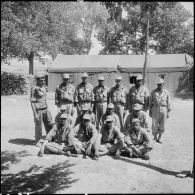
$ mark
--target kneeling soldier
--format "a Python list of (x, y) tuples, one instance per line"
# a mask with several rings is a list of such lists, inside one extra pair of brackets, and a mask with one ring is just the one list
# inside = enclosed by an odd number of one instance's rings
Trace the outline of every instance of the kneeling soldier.
[(57, 125), (55, 125), (47, 135), (45, 140), (38, 154), (38, 156), (42, 157), (44, 153), (49, 153), (60, 154), (69, 156), (70, 154), (70, 152), (68, 152), (74, 148), (72, 147), (64, 147), (69, 145), (68, 142), (68, 136), (70, 132), (72, 127), (68, 124), (68, 116), (67, 114), (63, 114), (60, 116), (61, 122)]
[(150, 145), (150, 140), (145, 129), (141, 128), (139, 119), (136, 118), (132, 120), (132, 128), (130, 131), (126, 132), (125, 133), (125, 143), (124, 150), (129, 153), (129, 154), (131, 158), (134, 154), (135, 157), (141, 158), (148, 161), (149, 157), (147, 154), (147, 152), (151, 150), (152, 148)]

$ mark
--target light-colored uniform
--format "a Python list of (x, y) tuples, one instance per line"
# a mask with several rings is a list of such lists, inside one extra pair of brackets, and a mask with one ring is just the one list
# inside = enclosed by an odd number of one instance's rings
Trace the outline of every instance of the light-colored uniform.
[(106, 113), (107, 108), (109, 88), (105, 86), (99, 86), (99, 85), (95, 87), (93, 91), (94, 92), (95, 108), (95, 112), (97, 123), (97, 127), (99, 130), (100, 121), (105, 113)]
[(30, 98), (31, 104), (32, 102), (35, 106), (36, 112), (38, 116), (38, 119), (35, 119), (34, 117), (35, 127), (35, 140), (38, 141), (41, 139), (42, 135), (42, 123), (44, 124), (46, 132), (48, 134), (52, 127), (52, 125), (55, 123), (52, 121), (52, 117), (47, 105), (46, 100), (46, 95), (47, 97), (46, 91), (47, 93), (47, 89), (45, 86), (41, 87), (37, 86), (34, 86), (31, 90)]
[[(93, 86), (91, 84), (87, 83), (84, 86), (83, 83), (80, 83), (77, 87), (75, 93), (75, 103), (78, 103), (80, 108), (81, 108), (82, 105), (85, 105), (89, 107), (90, 108), (92, 104), (93, 101), (94, 103), (94, 99)], [(80, 115), (81, 113), (78, 109), (78, 114)]]
[(158, 134), (157, 133), (161, 132), (162, 134), (165, 130), (165, 125), (167, 118), (167, 112), (171, 110), (170, 105), (170, 93), (165, 89), (164, 88), (161, 94), (157, 89), (154, 89), (151, 94), (150, 99), (150, 108), (152, 112), (152, 133), (154, 136)]
[(138, 118), (140, 122), (140, 126), (148, 131), (149, 131), (149, 128), (148, 117), (146, 113), (147, 112), (141, 111), (140, 112), (138, 117), (135, 116), (133, 112), (129, 114), (128, 115), (125, 122), (124, 128), (123, 132), (124, 130), (124, 132), (129, 130), (132, 126), (132, 121), (134, 118)]
[(68, 113), (71, 114), (72, 108), (74, 102), (75, 88), (73, 85), (69, 84), (65, 85), (66, 84), (62, 83), (58, 86), (57, 87), (55, 93), (55, 105), (59, 106), (57, 107), (62, 107), (60, 106), (65, 105), (67, 110), (68, 110)]
[(120, 124), (120, 125), (123, 130), (124, 124), (124, 112), (126, 108), (127, 110), (127, 93), (128, 93), (126, 88), (124, 86), (120, 86), (118, 89), (116, 86), (114, 87), (110, 90), (109, 99), (110, 97), (110, 102), (114, 104), (114, 112), (119, 116)]
[(131, 114), (133, 106), (133, 105), (137, 103), (141, 105), (142, 105), (142, 110), (146, 112), (149, 108), (149, 92), (147, 88), (145, 86), (141, 85), (138, 89), (134, 86), (130, 88), (129, 92), (128, 103), (129, 111)]
[(107, 112), (103, 115), (102, 119), (101, 124), (102, 122), (101, 126), (105, 124), (106, 122), (107, 115), (108, 116), (112, 116), (113, 118), (113, 122), (114, 126), (118, 127), (120, 131), (121, 128), (120, 123), (120, 121), (118, 115), (113, 112), (112, 114), (108, 114)]
[[(58, 124), (60, 123), (61, 119), (62, 118), (60, 118), (63, 113), (61, 112), (60, 112), (56, 115), (55, 119), (55, 123)], [(73, 117), (69, 114), (68, 113), (68, 117), (67, 121), (68, 119), (68, 124), (71, 126), (73, 126)]]

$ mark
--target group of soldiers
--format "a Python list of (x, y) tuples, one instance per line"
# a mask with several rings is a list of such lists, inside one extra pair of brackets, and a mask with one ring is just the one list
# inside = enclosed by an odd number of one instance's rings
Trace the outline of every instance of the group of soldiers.
[(150, 158), (147, 153), (152, 149), (151, 141), (148, 134), (150, 130), (148, 123), (148, 116), (152, 117), (152, 134), (154, 137), (154, 141), (161, 143), (161, 139), (162, 135), (165, 130), (165, 124), (171, 110), (170, 105), (170, 94), (164, 87), (164, 80), (160, 78), (157, 84), (157, 88), (153, 90), (150, 95), (147, 88), (142, 85), (142, 75), (137, 75), (135, 85), (128, 90), (122, 85), (122, 76), (117, 76), (115, 80), (116, 85), (110, 89), (104, 85), (104, 76), (98, 76), (98, 85), (94, 88), (88, 81), (88, 73), (83, 73), (81, 77), (82, 81), (76, 88), (70, 83), (70, 79), (68, 74), (63, 74), (63, 82), (56, 88), (55, 95), (55, 104), (59, 110), (54, 122), (48, 107), (46, 97), (47, 88), (45, 84), (45, 79), (43, 74), (37, 75), (37, 84), (32, 88), (30, 100), (34, 116), (35, 128), (35, 135), (36, 145), (39, 146), (42, 135), (42, 123), (44, 124), (47, 135), (42, 144), (39, 151), (38, 156), (42, 157), (44, 153), (49, 153), (62, 154), (67, 156), (81, 154), (87, 155), (97, 159), (102, 155), (112, 154), (118, 157), (123, 154), (125, 154), (130, 157), (138, 157), (146, 160)]

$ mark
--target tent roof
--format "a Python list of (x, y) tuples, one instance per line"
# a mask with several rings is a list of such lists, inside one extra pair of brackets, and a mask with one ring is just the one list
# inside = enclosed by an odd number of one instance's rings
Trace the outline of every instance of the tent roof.
[[(51, 64), (48, 68), (48, 72), (54, 72), (58, 73), (63, 72), (106, 72), (117, 71), (118, 68), (120, 71), (129, 72), (142, 72), (145, 60), (145, 55), (58, 55), (57, 57)], [(193, 59), (189, 55), (185, 54), (160, 54), (158, 55), (148, 55), (148, 61), (147, 72), (170, 71), (184, 71), (188, 69), (193, 64)]]

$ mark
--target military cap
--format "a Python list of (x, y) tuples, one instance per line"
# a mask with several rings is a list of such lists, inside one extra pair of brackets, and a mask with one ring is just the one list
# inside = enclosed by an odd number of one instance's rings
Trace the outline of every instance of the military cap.
[(69, 76), (69, 74), (66, 74), (66, 73), (62, 75), (63, 77), (63, 78), (67, 79), (71, 78)]
[(113, 117), (109, 115), (106, 117), (106, 122), (109, 121), (113, 121)]
[(43, 72), (39, 72), (36, 74), (36, 78), (44, 78), (45, 76)]
[(64, 113), (64, 114), (61, 115), (60, 118), (68, 118), (68, 115)]
[(84, 120), (90, 120), (90, 115), (89, 114), (85, 114), (83, 117)]
[(161, 78), (159, 78), (157, 82), (157, 84), (164, 84), (164, 80)]
[(67, 110), (67, 107), (65, 105), (61, 105), (60, 110)]
[(132, 124), (135, 123), (139, 122), (141, 121), (137, 118), (133, 118), (135, 119), (132, 119)]
[(136, 80), (143, 80), (143, 79), (142, 75), (138, 75), (136, 78)]
[(84, 112), (84, 110), (89, 110), (89, 106), (87, 105), (82, 105), (81, 108)]
[(103, 81), (104, 79), (104, 77), (103, 76), (99, 76), (98, 79), (98, 80)]
[(114, 105), (111, 103), (109, 103), (107, 107), (110, 108), (114, 108)]
[(122, 77), (121, 76), (117, 76), (115, 80), (122, 80)]
[(133, 110), (141, 110), (142, 109), (142, 105), (136, 103), (136, 104), (133, 105)]
[(88, 77), (88, 74), (87, 73), (83, 73), (81, 77), (84, 78)]

